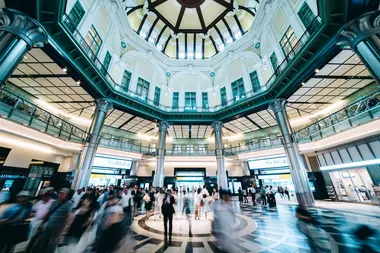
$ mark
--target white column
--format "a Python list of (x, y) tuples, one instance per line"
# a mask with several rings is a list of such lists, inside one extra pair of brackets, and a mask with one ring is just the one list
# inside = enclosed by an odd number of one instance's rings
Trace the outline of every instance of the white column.
[(211, 126), (214, 130), (215, 142), (215, 148), (217, 167), (217, 173), (218, 187), (220, 187), (224, 190), (228, 190), (228, 183), (225, 165), (223, 151), (222, 135), (222, 131), (223, 123), (219, 121), (215, 121), (217, 122), (213, 122)]

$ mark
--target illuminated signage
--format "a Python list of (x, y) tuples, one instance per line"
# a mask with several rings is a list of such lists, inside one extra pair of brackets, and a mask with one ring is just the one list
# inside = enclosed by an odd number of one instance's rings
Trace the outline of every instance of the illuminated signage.
[(94, 160), (93, 167), (102, 167), (111, 168), (126, 169), (130, 169), (132, 164), (132, 161), (129, 160), (115, 159), (104, 157), (100, 157), (96, 156)]
[(249, 167), (251, 169), (261, 169), (270, 168), (283, 167), (287, 167), (289, 166), (288, 161), (286, 157), (279, 157), (275, 158), (271, 158), (267, 159), (255, 160), (248, 161)]

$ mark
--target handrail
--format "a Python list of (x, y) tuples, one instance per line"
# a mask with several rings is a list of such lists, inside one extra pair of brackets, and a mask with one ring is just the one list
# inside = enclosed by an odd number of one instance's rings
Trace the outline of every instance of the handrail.
[[(380, 92), (376, 90), (376, 92), (339, 110), (329, 115), (298, 131), (293, 134), (293, 138), (298, 141), (305, 138), (311, 138), (312, 135), (320, 134), (320, 137), (326, 137), (321, 135), (323, 131), (329, 128), (334, 128), (336, 125), (345, 121), (349, 121), (365, 113), (369, 113), (370, 119), (374, 118), (371, 111), (378, 108), (380, 109)], [(351, 126), (353, 122), (349, 122)]]
[(268, 149), (275, 148), (283, 146), (283, 145), (280, 139), (271, 140), (269, 139), (270, 140), (254, 143), (250, 143), (247, 145), (233, 147), (224, 149), (224, 155), (226, 156), (230, 156), (238, 154), (246, 153), (256, 151)]
[(306, 43), (309, 39), (322, 25), (320, 16), (316, 16), (312, 22), (294, 46), (274, 72), (267, 82), (259, 88), (261, 90), (253, 91), (254, 90), (245, 93), (245, 97), (238, 100), (234, 99), (228, 100), (225, 104), (212, 107), (180, 107), (174, 108), (170, 106), (155, 103), (155, 101), (147, 97), (142, 97), (134, 91), (128, 90), (124, 90), (120, 84), (116, 83), (102, 63), (97, 57), (97, 54), (88, 45), (83, 37), (77, 29), (75, 24), (65, 13), (62, 18), (62, 23), (68, 33), (72, 35), (85, 55), (93, 62), (95, 67), (99, 70), (100, 74), (105, 78), (114, 90), (126, 96), (131, 98), (135, 101), (139, 101), (165, 112), (182, 112), (186, 113), (203, 112), (216, 112), (232, 105), (235, 105), (248, 99), (259, 95), (268, 90), (270, 86), (274, 83), (278, 76), (283, 73), (286, 67), (293, 59)]
[(72, 124), (61, 118), (56, 116), (34, 104), (24, 99), (8, 90), (4, 89), (0, 94), (0, 105), (2, 106), (0, 109), (0, 115), (10, 120), (21, 124), (26, 125), (43, 132), (52, 135), (61, 139), (84, 143), (88, 139), (88, 132)]
[(215, 150), (211, 150), (197, 151), (196, 150), (192, 151), (185, 150), (181, 151), (171, 150), (166, 150), (165, 155), (168, 156), (215, 156)]
[(101, 138), (99, 143), (99, 147), (100, 146), (108, 148), (116, 149), (124, 151), (135, 152), (140, 153), (146, 155), (151, 155), (155, 156), (157, 153), (157, 151), (155, 147), (153, 147), (138, 145), (128, 142), (128, 140), (122, 141), (115, 139), (111, 139)]

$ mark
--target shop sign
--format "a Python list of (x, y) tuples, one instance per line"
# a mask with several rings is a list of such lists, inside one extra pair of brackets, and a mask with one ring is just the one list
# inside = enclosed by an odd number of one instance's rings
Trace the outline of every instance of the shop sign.
[(250, 170), (251, 169), (262, 169), (269, 168), (284, 167), (288, 167), (288, 161), (286, 157), (276, 157), (278, 158), (274, 158), (257, 160), (250, 161), (248, 162)]
[(115, 159), (103, 157), (95, 157), (93, 165), (93, 167), (100, 167), (113, 168), (126, 169), (130, 169), (132, 164), (132, 161), (128, 160)]

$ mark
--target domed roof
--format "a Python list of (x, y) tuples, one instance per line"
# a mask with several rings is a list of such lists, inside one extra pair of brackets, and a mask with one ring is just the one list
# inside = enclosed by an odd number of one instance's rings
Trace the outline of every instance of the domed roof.
[(135, 6), (129, 6), (131, 3), (126, 3), (126, 11), (129, 22), (132, 28), (141, 38), (154, 45), (157, 49), (171, 58), (178, 59), (205, 59), (210, 58), (222, 51), (241, 37), (250, 29), (260, 2), (259, 0), (252, 1), (237, 0), (152, 0), (137, 0)]

